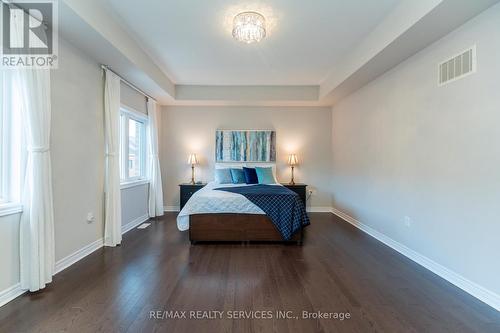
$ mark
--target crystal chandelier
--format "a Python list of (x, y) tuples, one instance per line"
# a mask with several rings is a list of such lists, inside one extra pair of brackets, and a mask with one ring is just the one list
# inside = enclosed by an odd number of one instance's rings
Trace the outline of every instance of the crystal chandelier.
[(266, 35), (266, 24), (264, 16), (256, 12), (249, 11), (240, 13), (234, 17), (232, 35), (237, 40), (248, 44), (261, 41)]

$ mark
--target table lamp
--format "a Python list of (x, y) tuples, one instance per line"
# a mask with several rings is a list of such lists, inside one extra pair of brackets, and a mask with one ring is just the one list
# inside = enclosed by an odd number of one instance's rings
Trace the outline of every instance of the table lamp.
[(195, 175), (194, 171), (195, 165), (198, 164), (198, 160), (197, 159), (196, 154), (190, 154), (189, 156), (188, 163), (191, 164), (192, 173), (191, 182), (189, 183), (194, 184), (195, 184), (194, 173)]
[(289, 184), (291, 185), (295, 185), (294, 178), (294, 168), (298, 163), (298, 159), (296, 154), (290, 154), (288, 158), (288, 163), (291, 167), (291, 180)]

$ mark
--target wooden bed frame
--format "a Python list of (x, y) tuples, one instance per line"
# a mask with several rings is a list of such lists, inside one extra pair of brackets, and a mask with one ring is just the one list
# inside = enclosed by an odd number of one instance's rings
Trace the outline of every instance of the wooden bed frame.
[(300, 232), (298, 232), (288, 241), (284, 241), (274, 225), (266, 215), (252, 214), (240, 214), (221, 213), (217, 214), (196, 214), (190, 215), (189, 237), (192, 244), (203, 241), (226, 242), (248, 242), (252, 241), (263, 242), (295, 242), (302, 246), (304, 231), (303, 227)]

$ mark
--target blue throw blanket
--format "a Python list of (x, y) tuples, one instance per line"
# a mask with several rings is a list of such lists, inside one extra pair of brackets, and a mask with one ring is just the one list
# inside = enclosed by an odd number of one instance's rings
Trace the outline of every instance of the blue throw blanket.
[(298, 194), (282, 186), (258, 184), (260, 185), (233, 187), (223, 187), (214, 189), (240, 194), (244, 196), (253, 203), (263, 210), (273, 223), (282, 236), (284, 240), (290, 240), (293, 235), (302, 228), (310, 224), (310, 222), (303, 203)]

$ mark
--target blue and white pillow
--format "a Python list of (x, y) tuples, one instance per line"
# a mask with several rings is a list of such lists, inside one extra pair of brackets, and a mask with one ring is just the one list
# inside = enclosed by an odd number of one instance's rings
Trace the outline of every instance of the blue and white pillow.
[(237, 168), (231, 168), (230, 171), (231, 171), (232, 181), (235, 184), (241, 184), (246, 183), (245, 175), (243, 169)]
[(224, 169), (215, 169), (215, 182), (219, 183), (220, 184), (228, 184), (233, 183), (233, 180), (231, 174), (231, 169), (227, 168), (222, 168)]
[(271, 167), (255, 167), (256, 172), (259, 184), (276, 184), (275, 179), (273, 173), (273, 168)]

